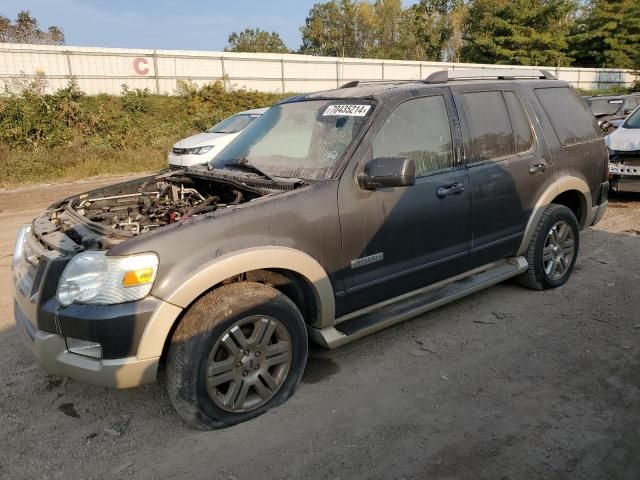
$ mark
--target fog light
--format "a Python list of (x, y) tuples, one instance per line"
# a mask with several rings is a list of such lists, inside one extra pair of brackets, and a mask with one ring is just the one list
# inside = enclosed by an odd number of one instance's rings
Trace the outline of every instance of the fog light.
[(101, 344), (95, 342), (65, 337), (67, 348), (69, 352), (77, 354), (100, 359), (102, 357), (102, 353)]

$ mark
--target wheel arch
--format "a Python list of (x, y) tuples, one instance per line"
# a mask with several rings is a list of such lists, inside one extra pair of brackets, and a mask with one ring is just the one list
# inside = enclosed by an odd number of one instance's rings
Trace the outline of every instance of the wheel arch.
[(517, 255), (521, 255), (525, 252), (534, 233), (536, 227), (544, 211), (549, 204), (556, 203), (564, 205), (571, 209), (576, 215), (580, 229), (582, 229), (589, 225), (589, 217), (592, 205), (592, 199), (591, 192), (585, 181), (577, 177), (569, 176), (565, 176), (557, 180), (545, 190), (538, 200), (530, 215), (526, 226), (524, 235), (518, 251)]
[(205, 293), (221, 285), (236, 281), (249, 280), (272, 284), (283, 278), (287, 279), (290, 283), (273, 285), (288, 295), (301, 310), (309, 324), (317, 328), (322, 328), (332, 324), (335, 317), (335, 302), (333, 289), (327, 274), (321, 265), (308, 254), (292, 248), (275, 246), (253, 248), (225, 255), (206, 264), (181, 282), (176, 282), (178, 286), (164, 301), (160, 308), (156, 310), (147, 324), (143, 333), (137, 355), (138, 358), (160, 357), (183, 312)]

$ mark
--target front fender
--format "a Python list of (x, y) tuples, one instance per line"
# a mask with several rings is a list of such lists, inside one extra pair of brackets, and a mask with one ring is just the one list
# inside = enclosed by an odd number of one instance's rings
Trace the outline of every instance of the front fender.
[(160, 356), (166, 340), (174, 324), (181, 312), (204, 293), (224, 280), (249, 271), (260, 269), (282, 269), (294, 272), (305, 278), (312, 287), (317, 307), (316, 321), (313, 326), (317, 328), (327, 327), (333, 324), (335, 316), (335, 301), (333, 289), (327, 274), (321, 265), (309, 255), (301, 251), (287, 247), (268, 246), (250, 248), (221, 256), (204, 265), (185, 278), (172, 280), (178, 287), (163, 299), (164, 303), (153, 314), (144, 331), (137, 354), (137, 358), (148, 358)]

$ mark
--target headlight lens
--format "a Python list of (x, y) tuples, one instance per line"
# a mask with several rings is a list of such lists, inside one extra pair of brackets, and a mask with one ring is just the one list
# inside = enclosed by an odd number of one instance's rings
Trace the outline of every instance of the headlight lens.
[(158, 268), (158, 256), (153, 253), (147, 253), (121, 257), (106, 256), (106, 251), (88, 251), (76, 255), (66, 266), (61, 278), (57, 293), (58, 302), (63, 306), (67, 306), (73, 303), (79, 303), (109, 305), (142, 299), (150, 293)]
[(28, 224), (23, 224), (20, 228), (17, 234), (14, 251), (12, 259), (12, 268), (15, 269), (19, 265), (22, 260), (24, 250), (24, 246), (26, 239), (26, 237), (32, 227)]
[(200, 155), (209, 152), (215, 146), (211, 145), (209, 146), (204, 146), (188, 149), (188, 153)]

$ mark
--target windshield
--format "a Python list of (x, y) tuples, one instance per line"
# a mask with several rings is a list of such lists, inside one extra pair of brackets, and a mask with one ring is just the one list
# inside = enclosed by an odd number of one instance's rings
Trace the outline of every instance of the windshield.
[(601, 99), (594, 98), (586, 100), (594, 116), (608, 115), (612, 115), (616, 113), (624, 102), (624, 98), (617, 98)]
[(640, 108), (636, 108), (636, 110), (628, 117), (623, 125), (623, 128), (628, 129), (639, 129), (640, 127)]
[(369, 101), (355, 100), (335, 101), (317, 100), (288, 103), (277, 105), (270, 109), (216, 156), (208, 166), (215, 169), (233, 168), (233, 164), (250, 164), (270, 176), (309, 179), (316, 180), (330, 178), (335, 166), (370, 116), (373, 109), (373, 103)]
[(223, 133), (228, 134), (240, 132), (255, 120), (261, 116), (261, 114), (236, 114), (222, 121), (215, 125), (206, 132), (211, 133)]

